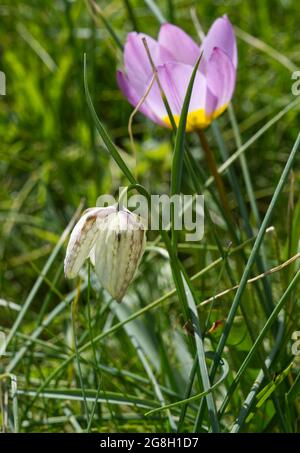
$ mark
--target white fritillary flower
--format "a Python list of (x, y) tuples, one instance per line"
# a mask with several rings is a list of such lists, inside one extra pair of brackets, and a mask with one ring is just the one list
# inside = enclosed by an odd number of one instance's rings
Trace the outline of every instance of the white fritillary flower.
[(114, 206), (102, 208), (97, 207), (86, 210), (75, 226), (72, 232), (67, 249), (64, 264), (65, 276), (70, 279), (77, 276), (85, 261), (89, 258), (94, 266), (96, 273), (101, 284), (111, 295), (116, 301), (121, 301), (129, 285), (133, 278), (145, 249), (146, 237), (146, 231), (144, 226), (139, 217), (122, 207), (118, 209)]

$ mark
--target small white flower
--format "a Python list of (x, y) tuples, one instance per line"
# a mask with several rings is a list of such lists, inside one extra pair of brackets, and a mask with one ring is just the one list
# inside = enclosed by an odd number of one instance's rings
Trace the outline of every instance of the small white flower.
[(114, 205), (109, 207), (103, 208), (96, 207), (86, 210), (75, 226), (72, 232), (67, 249), (64, 264), (65, 276), (70, 279), (77, 276), (86, 259), (89, 258), (94, 266), (99, 280), (102, 285), (117, 301), (121, 301), (129, 285), (133, 278), (145, 248), (146, 238), (145, 240), (146, 233), (144, 225), (136, 215), (124, 208), (117, 209)]

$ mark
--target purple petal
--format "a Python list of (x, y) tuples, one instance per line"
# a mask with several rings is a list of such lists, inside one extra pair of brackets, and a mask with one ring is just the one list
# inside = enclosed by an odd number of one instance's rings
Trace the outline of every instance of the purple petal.
[(124, 50), (124, 61), (126, 73), (129, 79), (134, 81), (146, 89), (145, 85), (145, 81), (149, 80), (152, 75), (153, 71), (142, 39), (145, 38), (153, 61), (156, 66), (160, 62), (159, 58), (160, 52), (158, 43), (154, 39), (147, 35), (139, 33), (133, 32), (128, 34)]
[(207, 65), (206, 71), (207, 83), (210, 90), (217, 97), (217, 103), (215, 107), (217, 117), (226, 108), (232, 97), (235, 85), (236, 75), (236, 70), (227, 54), (218, 48), (214, 48)]
[[(157, 99), (157, 92), (158, 88), (152, 85), (150, 92), (144, 101), (139, 108), (139, 111), (149, 118), (154, 122), (160, 125), (164, 124), (160, 118), (163, 116), (164, 106), (161, 97)], [(117, 82), (120, 89), (124, 95), (133, 106), (136, 107), (140, 100), (144, 95), (150, 82), (146, 83), (143, 92), (138, 92), (140, 87), (136, 87), (121, 71), (117, 71)], [(151, 109), (150, 105), (155, 105), (155, 111)], [(154, 112), (159, 112), (161, 116), (156, 116), (158, 115)]]
[[(191, 66), (179, 63), (170, 62), (158, 68), (158, 76), (163, 89), (173, 114), (179, 120), (184, 100), (193, 69)], [(214, 111), (217, 101), (217, 97), (208, 89), (205, 76), (198, 71), (195, 78), (189, 107), (189, 113), (187, 123), (187, 130), (192, 130), (198, 127), (204, 127), (204, 124), (208, 125), (210, 121), (210, 117)], [(165, 118), (167, 122), (169, 121)]]
[[(182, 29), (174, 25), (166, 23), (161, 26), (158, 38), (158, 42), (162, 47), (162, 53), (164, 48), (169, 52), (171, 59), (175, 61), (195, 66), (200, 54), (200, 47), (194, 42), (192, 38), (185, 33)], [(166, 57), (163, 62), (164, 63), (170, 61), (170, 57), (167, 61)]]
[(207, 35), (204, 40), (202, 48), (203, 52), (204, 67), (206, 67), (206, 62), (208, 62), (210, 58), (214, 48), (217, 47), (227, 54), (235, 68), (237, 67), (237, 49), (235, 35), (233, 28), (227, 16), (223, 16), (223, 17), (216, 19), (210, 28)]
[[(184, 100), (193, 69), (193, 67), (180, 63), (170, 62), (158, 68), (158, 76), (163, 89), (171, 108), (173, 114), (180, 114), (181, 112)], [(206, 89), (206, 81), (204, 76), (199, 72), (197, 72), (194, 83), (189, 108), (190, 111), (205, 107)]]
[(212, 92), (206, 80), (206, 93), (205, 108), (206, 116), (211, 119), (212, 118), (217, 107), (218, 99), (216, 95)]

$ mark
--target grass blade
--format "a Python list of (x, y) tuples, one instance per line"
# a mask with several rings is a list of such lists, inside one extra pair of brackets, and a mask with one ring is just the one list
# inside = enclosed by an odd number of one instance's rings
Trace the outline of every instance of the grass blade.
[(132, 185), (137, 183), (132, 173), (129, 169), (120, 155), (116, 147), (113, 143), (109, 136), (106, 130), (100, 121), (95, 110), (90, 94), (88, 86), (87, 75), (86, 53), (84, 56), (84, 86), (86, 98), (89, 110), (93, 120), (96, 128), (100, 135), (108, 151), (111, 155), (123, 173), (127, 178)]
[(243, 294), (254, 262), (258, 253), (275, 207), (280, 194), (283, 188), (293, 164), (297, 153), (300, 142), (300, 134), (299, 134), (291, 152), (285, 167), (283, 171), (269, 206), (260, 228), (246, 266), (238, 289), (230, 309), (217, 349), (217, 360), (214, 362), (211, 373), (212, 380), (216, 372), (219, 358), (220, 358), (227, 340), (235, 315)]

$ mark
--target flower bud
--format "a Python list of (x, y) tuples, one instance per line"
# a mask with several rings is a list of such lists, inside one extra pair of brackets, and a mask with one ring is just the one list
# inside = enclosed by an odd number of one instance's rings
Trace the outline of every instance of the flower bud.
[(75, 226), (72, 232), (67, 249), (64, 265), (65, 274), (67, 278), (74, 278), (78, 274), (88, 256), (95, 268), (95, 271), (101, 284), (111, 295), (116, 301), (121, 301), (134, 275), (144, 251), (146, 241), (145, 237), (146, 233), (144, 225), (136, 215), (124, 208), (117, 209), (116, 207), (112, 206), (104, 208), (92, 208), (87, 210)]

